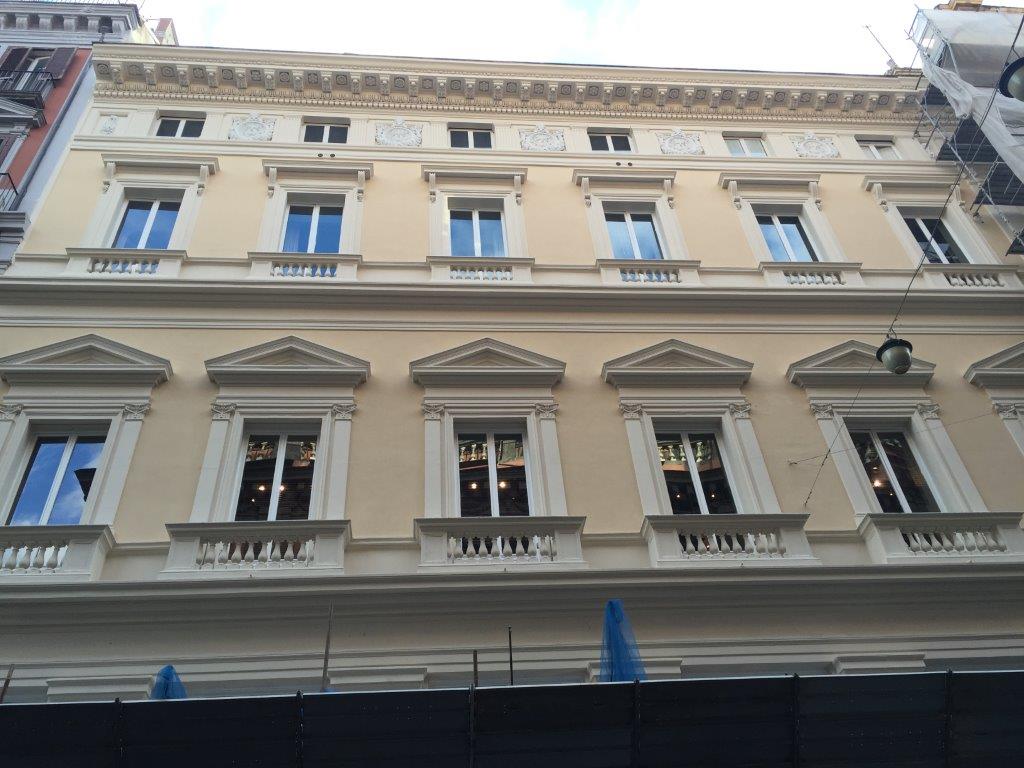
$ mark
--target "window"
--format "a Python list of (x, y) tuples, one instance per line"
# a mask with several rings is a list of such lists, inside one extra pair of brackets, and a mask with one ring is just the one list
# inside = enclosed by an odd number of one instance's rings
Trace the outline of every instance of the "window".
[(937, 218), (929, 218), (904, 216), (904, 220), (929, 263), (966, 264), (970, 262), (954, 240), (943, 222)]
[(167, 249), (181, 205), (179, 201), (157, 200), (129, 200), (127, 204), (112, 247), (124, 249)]
[(615, 259), (639, 259), (654, 260), (663, 258), (663, 252), (655, 226), (653, 213), (606, 211), (605, 218), (608, 233), (611, 240), (613, 254)]
[(628, 152), (632, 152), (632, 147), (629, 134), (621, 132), (607, 132), (589, 131), (590, 148), (595, 151)]
[(524, 437), (521, 433), (480, 432), (476, 433), (460, 433), (457, 439), (460, 513), (461, 517), (502, 516), (527, 516), (530, 511)]
[(883, 512), (904, 513), (921, 512), (936, 513), (940, 511), (907, 438), (903, 432), (865, 430), (851, 430), (850, 435), (876, 498)]
[(348, 126), (340, 124), (318, 124), (308, 123), (304, 125), (303, 142), (313, 143), (343, 144), (347, 143), (348, 131)]
[(340, 253), (340, 247), (343, 207), (339, 205), (322, 204), (293, 204), (288, 207), (286, 222), (281, 247), (282, 252), (297, 253)]
[(890, 140), (857, 140), (867, 158), (881, 160), (899, 160), (900, 156), (895, 148), (894, 143)]
[(73, 434), (57, 436), (44, 436), (37, 439), (23, 477), (7, 525), (74, 525), (79, 523), (98, 467), (105, 441), (102, 435)]
[(495, 209), (475, 208), (469, 209), (460, 207), (449, 209), (449, 231), (452, 256), (502, 257), (506, 255), (505, 238), (502, 211)]
[(492, 148), (493, 142), (493, 135), (491, 130), (487, 129), (479, 129), (459, 128), (449, 130), (450, 144), (451, 148), (473, 148), (480, 149), (484, 148), (488, 149)]
[(766, 157), (767, 153), (762, 138), (755, 136), (733, 136), (724, 138), (730, 154), (735, 157)]
[(192, 119), (184, 118), (164, 118), (159, 121), (156, 135), (160, 137), (174, 137), (195, 138), (201, 135), (204, 125), (205, 120), (201, 118)]
[(656, 436), (662, 469), (667, 487), (672, 514), (731, 514), (737, 512), (719, 446), (719, 440), (716, 434), (709, 432), (696, 433), (658, 432)]
[(240, 521), (304, 520), (308, 518), (318, 439), (318, 434), (260, 433), (250, 433), (247, 440), (241, 483), (236, 505), (235, 519)]
[(804, 262), (819, 261), (798, 215), (757, 214), (756, 219), (774, 261), (800, 261)]

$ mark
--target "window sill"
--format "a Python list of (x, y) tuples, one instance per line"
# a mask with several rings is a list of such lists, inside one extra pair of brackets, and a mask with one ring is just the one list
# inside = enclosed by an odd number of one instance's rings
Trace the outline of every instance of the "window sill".
[(93, 581), (99, 578), (107, 554), (115, 542), (110, 527), (105, 525), (66, 525), (62, 526), (0, 526), (0, 579), (12, 578), (19, 582), (28, 580), (34, 583), (42, 582)]
[(690, 567), (787, 566), (812, 566), (821, 563), (812, 553), (804, 529), (808, 514), (726, 514), (720, 515), (647, 515), (640, 531), (648, 544), (652, 566), (682, 568)]
[[(504, 570), (511, 568), (583, 568), (587, 565), (582, 556), (581, 534), (587, 518), (560, 516), (518, 517), (438, 518), (415, 519), (415, 535), (420, 544), (422, 569), (443, 569), (490, 568)], [(526, 547), (511, 542), (529, 540)]]
[(916, 564), (990, 562), (1024, 562), (1024, 530), (1020, 529), (1021, 516), (1020, 512), (998, 513), (902, 513), (871, 513), (863, 516), (857, 529), (865, 543), (874, 562), (885, 564)]
[(532, 270), (534, 263), (533, 258), (513, 257), (438, 256), (430, 256), (427, 261), (431, 268), (431, 282), (475, 283), (512, 283), (517, 284), (532, 283)]
[[(170, 542), (166, 565), (160, 575), (161, 579), (298, 577), (312, 575), (342, 575), (345, 549), (351, 537), (350, 522), (346, 520), (300, 520), (293, 521), (166, 524)], [(260, 545), (260, 551), (256, 552), (253, 545)]]

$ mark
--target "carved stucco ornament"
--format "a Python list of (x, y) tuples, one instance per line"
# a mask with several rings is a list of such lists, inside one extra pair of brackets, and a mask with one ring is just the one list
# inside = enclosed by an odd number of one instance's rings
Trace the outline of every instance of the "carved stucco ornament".
[(659, 133), (658, 137), (662, 154), (670, 155), (701, 155), (705, 154), (699, 134), (686, 132), (680, 129), (676, 129), (670, 133)]
[(119, 121), (119, 116), (115, 115), (105, 115), (98, 126), (98, 133), (102, 135), (113, 135), (117, 129)]
[(550, 152), (565, 151), (566, 147), (564, 133), (561, 129), (550, 129), (539, 123), (534, 129), (520, 129), (521, 149), (528, 151), (546, 151)]
[(831, 138), (818, 136), (811, 132), (807, 132), (801, 137), (791, 139), (795, 150), (800, 157), (827, 159), (839, 157), (839, 151)]
[(254, 111), (246, 118), (234, 118), (228, 136), (229, 140), (254, 141), (270, 141), (273, 136), (276, 122), (275, 118), (264, 118)]
[(409, 125), (401, 118), (396, 118), (391, 124), (378, 124), (375, 136), (376, 144), (384, 146), (407, 147), (419, 147), (422, 143), (422, 125)]

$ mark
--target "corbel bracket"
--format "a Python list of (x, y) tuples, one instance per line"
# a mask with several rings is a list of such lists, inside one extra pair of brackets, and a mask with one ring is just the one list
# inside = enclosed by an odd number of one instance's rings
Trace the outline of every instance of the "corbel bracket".
[(671, 179), (665, 179), (663, 182), (663, 187), (669, 207), (675, 209), (675, 201), (674, 194), (672, 190), (673, 185)]
[(738, 183), (734, 180), (730, 180), (728, 183), (728, 191), (734, 207), (739, 211), (742, 207), (742, 198), (738, 189)]
[(437, 186), (437, 174), (431, 171), (428, 175), (428, 179), (429, 199), (431, 203), (436, 203), (438, 195)]
[(585, 176), (581, 178), (580, 183), (586, 208), (587, 207), (591, 207), (592, 203), (592, 199), (590, 185), (590, 181), (589, 177)]
[(879, 182), (876, 182), (871, 185), (871, 192), (876, 201), (883, 211), (888, 212), (889, 208), (889, 204), (884, 191), (883, 185)]
[(822, 210), (822, 202), (820, 193), (819, 182), (815, 181), (811, 181), (807, 183), (810, 196), (814, 204), (819, 211)]

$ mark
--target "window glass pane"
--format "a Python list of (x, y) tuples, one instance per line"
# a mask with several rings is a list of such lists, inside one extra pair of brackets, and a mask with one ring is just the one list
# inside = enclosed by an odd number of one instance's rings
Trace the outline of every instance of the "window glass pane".
[(591, 134), (589, 137), (590, 143), (592, 150), (601, 151), (608, 151), (608, 146), (607, 137), (602, 134)]
[(284, 240), (282, 248), (283, 252), (306, 252), (308, 247), (312, 218), (313, 206), (297, 206), (293, 205), (289, 207)]
[(304, 142), (322, 142), (325, 128), (323, 125), (306, 125), (304, 131)]
[(886, 144), (878, 147), (879, 153), (882, 159), (899, 159), (898, 153), (893, 145)]
[(479, 211), (479, 223), (481, 250), (481, 256), (504, 256), (505, 252), (501, 212), (497, 211)]
[(740, 139), (736, 138), (726, 138), (725, 141), (728, 149), (731, 155), (741, 157), (747, 155)]
[(625, 215), (621, 213), (606, 213), (605, 217), (608, 230), (611, 241), (614, 258), (619, 259), (634, 259), (634, 253), (627, 226)]
[(328, 139), (329, 143), (337, 143), (341, 144), (347, 142), (348, 126), (340, 125), (331, 125), (328, 130)]
[(158, 125), (157, 136), (164, 137), (175, 137), (180, 121), (176, 119), (162, 119)]
[(653, 216), (649, 214), (632, 214), (633, 227), (642, 259), (659, 259), (663, 258), (653, 221)]
[(658, 446), (662, 469), (665, 477), (671, 508), (673, 514), (700, 514), (700, 508), (680, 434), (657, 434)]
[(451, 147), (456, 148), (469, 148), (469, 132), (465, 130), (451, 130), (450, 135)]
[(40, 521), (46, 500), (52, 487), (58, 467), (67, 441), (65, 437), (45, 437), (37, 440), (8, 522), (9, 525), (36, 525)]
[(691, 448), (708, 510), (712, 514), (731, 514), (737, 511), (730, 489), (724, 466), (715, 434), (693, 434), (689, 435)]
[(139, 244), (152, 204), (148, 201), (129, 201), (113, 246), (115, 248), (138, 248)]
[(183, 137), (193, 138), (201, 135), (204, 124), (204, 120), (186, 120), (182, 133)]
[(780, 216), (779, 220), (786, 238), (793, 252), (796, 261), (816, 261), (812, 248), (802, 224), (796, 216)]
[(901, 513), (903, 509), (873, 442), (870, 432), (864, 431), (851, 431), (850, 434), (859, 457), (866, 472), (869, 482), (883, 512), (892, 513)]
[(488, 471), (486, 434), (460, 434), (458, 440), (459, 479), (460, 491), (460, 515), (465, 516), (491, 516), (489, 476)]
[(472, 211), (458, 211), (452, 210), (450, 214), (450, 227), (451, 255), (456, 256), (472, 256), (476, 255), (474, 247)]
[(342, 208), (338, 206), (320, 206), (315, 246), (315, 253), (338, 253), (340, 249), (340, 237), (342, 222)]
[(164, 201), (159, 203), (146, 244), (146, 248), (163, 249), (168, 246), (180, 206), (178, 202)]
[(615, 151), (631, 151), (629, 137), (625, 135), (612, 135), (611, 137), (612, 146)]
[(104, 437), (80, 437), (76, 441), (47, 523), (51, 525), (73, 525), (79, 523), (99, 462), (104, 443)]
[(943, 223), (940, 220), (934, 231), (933, 239), (949, 263), (964, 264), (968, 263), (965, 256), (956, 244)]
[(514, 434), (498, 435), (494, 436), (498, 491), (499, 514), (503, 516), (523, 516), (529, 514), (529, 508), (526, 477), (524, 448), (522, 435)]
[(289, 435), (286, 443), (282, 477), (278, 491), (279, 495), (276, 520), (299, 520), (308, 518), (313, 477), (318, 439), (317, 435)]
[(490, 131), (474, 131), (473, 136), (474, 146), (477, 148), (492, 148), (492, 137)]
[(929, 240), (929, 234), (932, 230), (935, 223), (937, 223), (935, 219), (919, 219), (912, 217), (904, 217), (904, 221), (929, 263), (941, 263), (941, 258), (934, 248), (931, 247)]
[(762, 157), (766, 156), (766, 151), (762, 140), (756, 137), (743, 139), (743, 141), (746, 147), (746, 152), (749, 156), (756, 157)]
[(247, 444), (241, 485), (236, 506), (235, 519), (241, 521), (267, 521), (273, 491), (271, 487), (274, 477), (279, 436), (275, 434), (250, 435)]
[(875, 159), (874, 148), (873, 144), (867, 143), (862, 143), (861, 145), (862, 151), (865, 156), (870, 159)]
[(783, 243), (772, 217), (765, 215), (758, 215), (757, 220), (770, 252), (774, 261), (789, 261), (790, 257)]
[(912, 512), (940, 512), (939, 508), (911, 451), (910, 447), (904, 434), (897, 432), (890, 432), (877, 434), (895, 475), (895, 479), (903, 492)]

